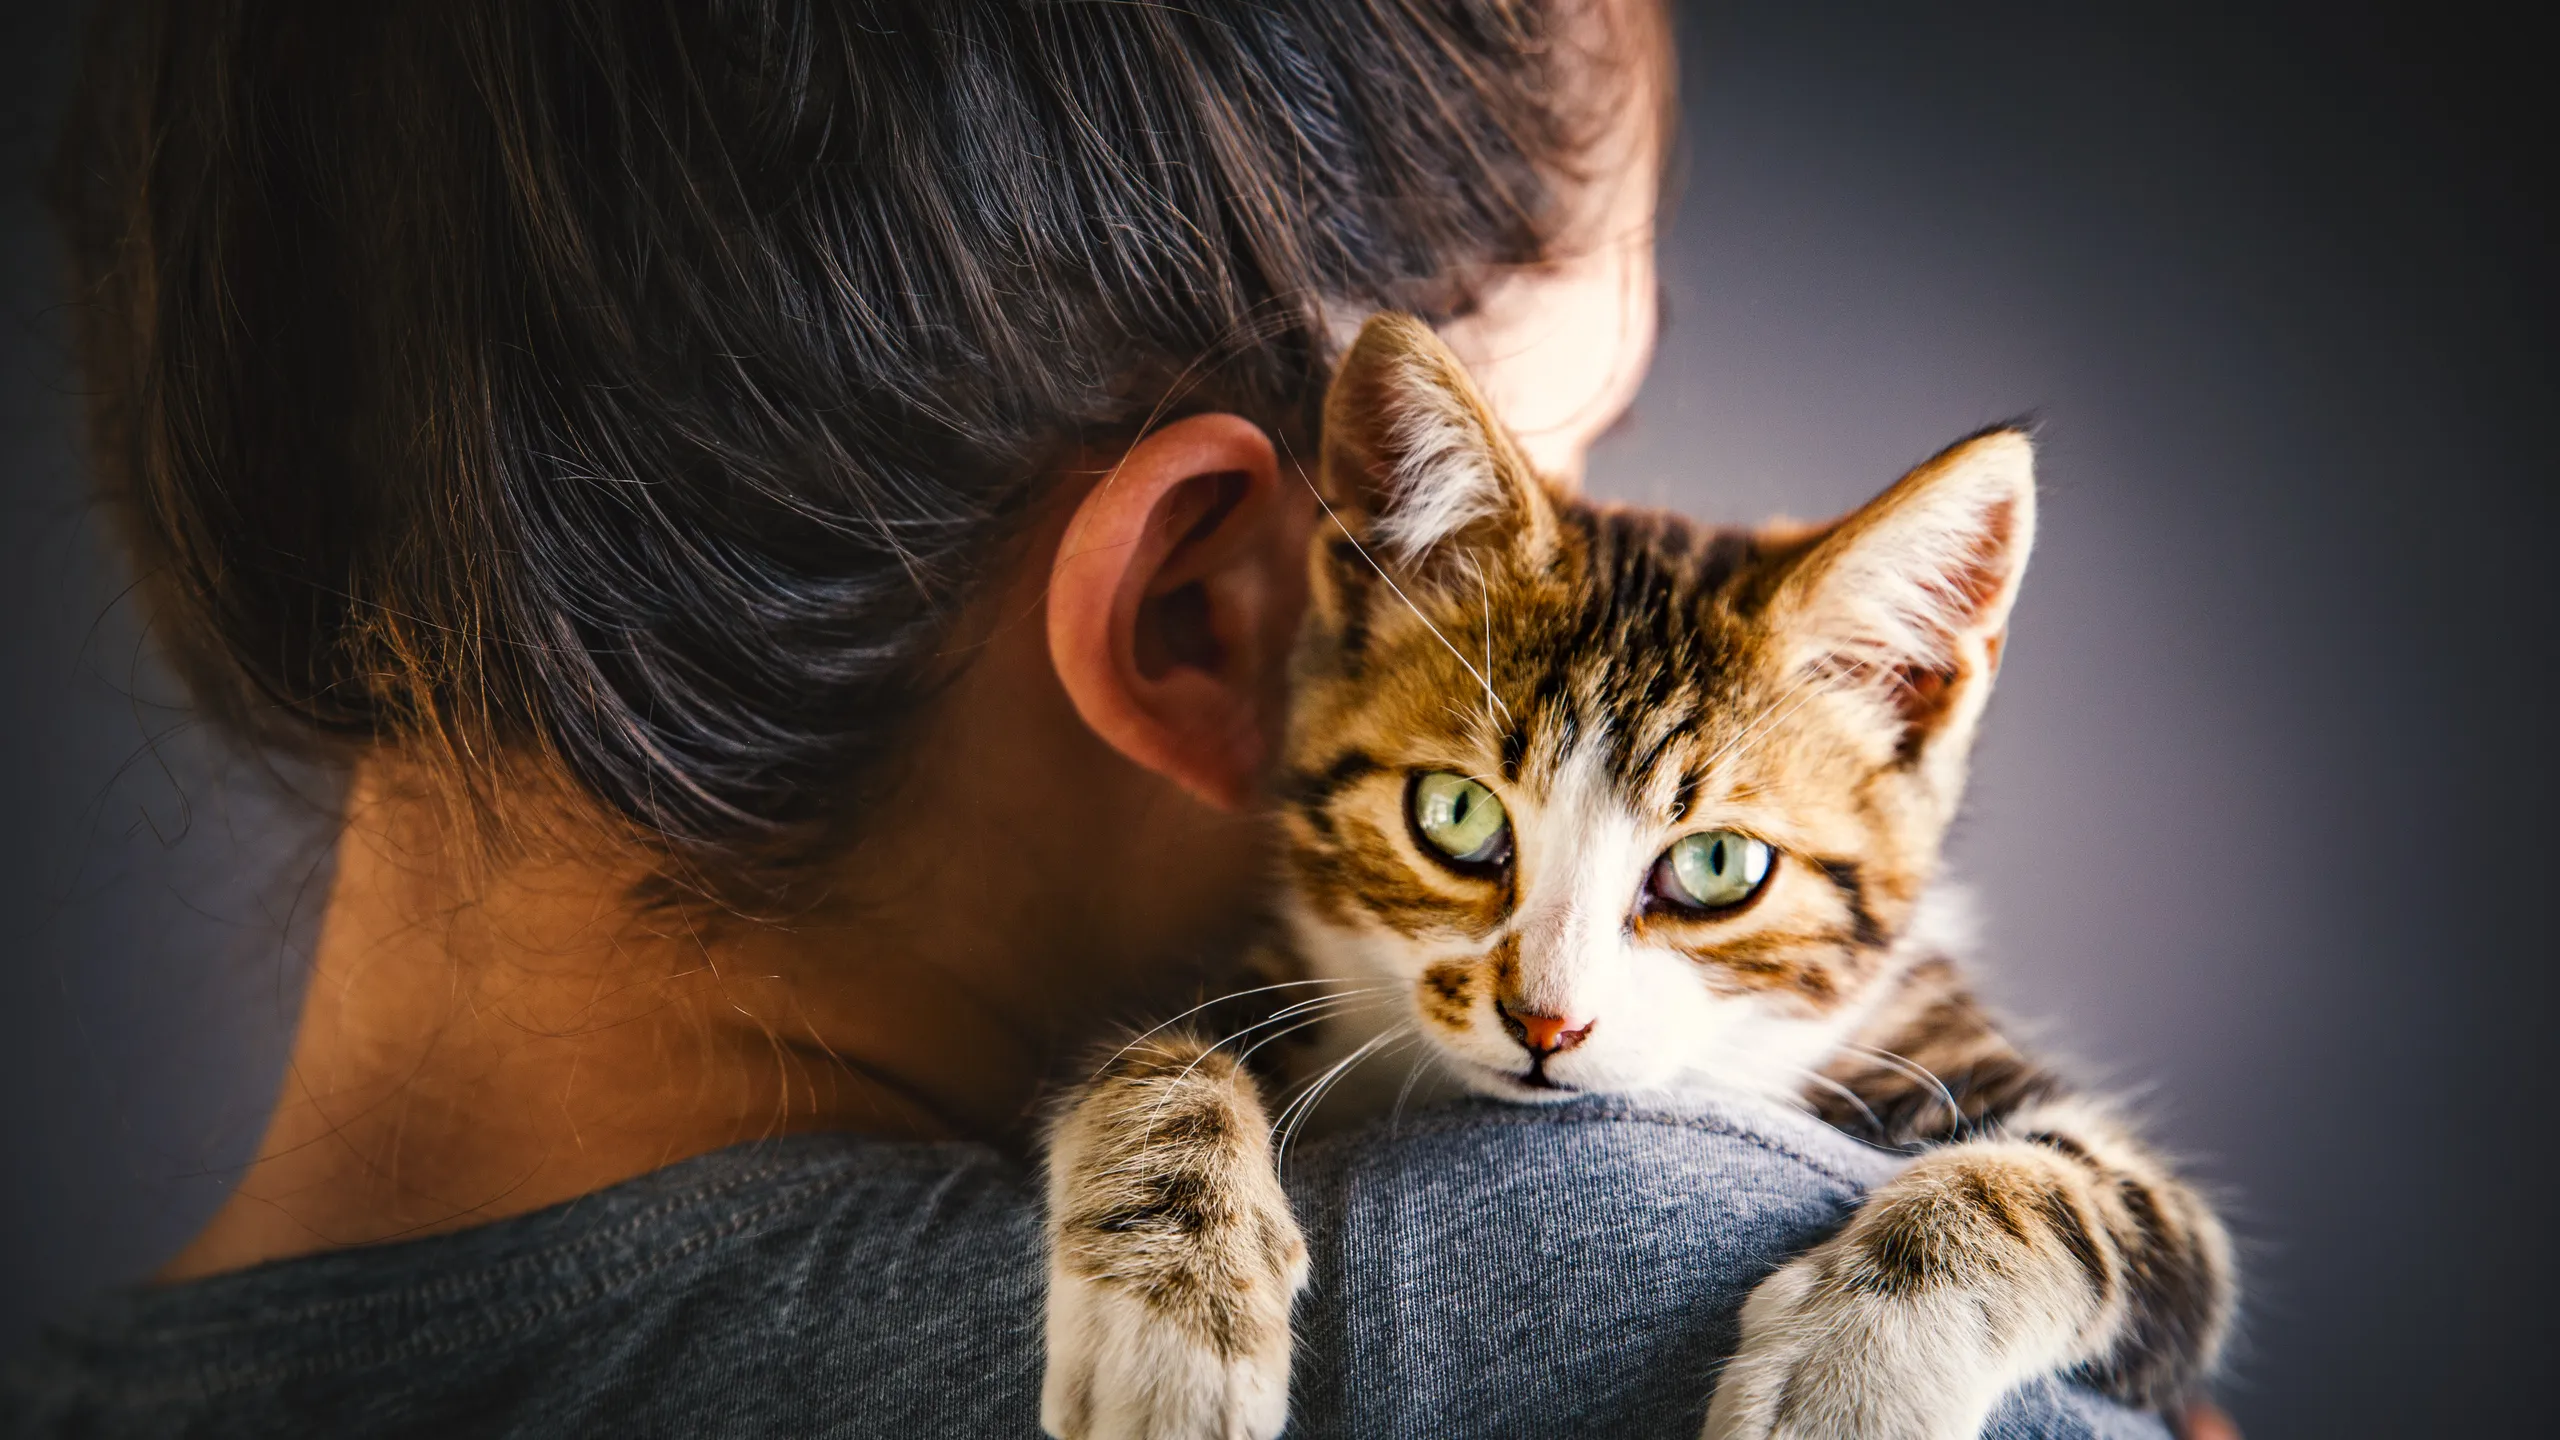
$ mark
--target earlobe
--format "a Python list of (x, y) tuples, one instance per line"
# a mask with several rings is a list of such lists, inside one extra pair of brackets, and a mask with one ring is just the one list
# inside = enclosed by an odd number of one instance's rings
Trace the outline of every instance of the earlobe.
[(1259, 427), (1237, 415), (1193, 416), (1153, 432), (1131, 447), (1076, 505), (1051, 568), (1046, 615), (1051, 660), (1080, 717), (1114, 749), (1213, 806), (1235, 810), (1250, 804), (1276, 714), (1281, 674), (1301, 601), (1306, 527), (1283, 489), (1274, 445)]

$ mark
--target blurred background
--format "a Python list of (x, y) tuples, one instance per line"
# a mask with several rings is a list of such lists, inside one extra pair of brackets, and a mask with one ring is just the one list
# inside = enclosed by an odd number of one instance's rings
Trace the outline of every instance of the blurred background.
[[(1957, 852), (1989, 919), (1991, 989), (2092, 1073), (2138, 1088), (2163, 1134), (2223, 1195), (2247, 1243), (2250, 1313), (2227, 1401), (2252, 1437), (2523, 1433), (2555, 1302), (2539, 1066), (2553, 1051), (2553, 750), (2555, 399), (2551, 125), (2524, 22), (2451, 12), (2251, 4), (2208, 7), (1743, 3), (1681, 6), (1686, 118), (1665, 266), (1669, 329), (1637, 411), (1595, 464), (1596, 490), (1734, 520), (1845, 509), (1947, 440), (2028, 411), (2044, 423), (2045, 525)], [(84, 497), (52, 251), (35, 192), (69, 58), (69, 8), (14, 4), (0, 25), (0, 1095), (0, 1352), (90, 1290), (143, 1276), (201, 1223), (254, 1143), (277, 1077), (326, 871), (327, 793), (225, 761), (188, 725)]]

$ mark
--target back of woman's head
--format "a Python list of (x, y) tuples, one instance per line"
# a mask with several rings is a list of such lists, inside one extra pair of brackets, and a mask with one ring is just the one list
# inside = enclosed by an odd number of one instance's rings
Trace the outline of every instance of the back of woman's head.
[(137, 0), (105, 15), (59, 171), (101, 466), (172, 656), (209, 712), (261, 744), (402, 755), (481, 815), (539, 776), (667, 851), (673, 870), (725, 886), (813, 853), (872, 795), (933, 677), (938, 642), (1060, 467), (1188, 410), (1234, 409), (1289, 440), (1310, 428), (1330, 356), (1328, 316), (1386, 306), (1447, 317), (1497, 268), (1542, 257), (1589, 117), (1574, 112), (1562, 16), (1537, 0), (1266, 0), (1174, 6), (991, 0), (745, 0), (666, 7), (591, 0)]

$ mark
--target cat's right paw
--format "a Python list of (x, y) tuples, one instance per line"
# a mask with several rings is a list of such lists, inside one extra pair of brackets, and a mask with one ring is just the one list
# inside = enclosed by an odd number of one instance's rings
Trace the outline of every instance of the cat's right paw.
[(1282, 1431), (1287, 1413), (1289, 1357), (1284, 1324), (1279, 1344), (1228, 1354), (1213, 1339), (1168, 1322), (1155, 1306), (1126, 1287), (1076, 1276), (1059, 1267), (1052, 1270), (1047, 1316), (1047, 1362), (1041, 1401), (1041, 1426), (1059, 1440), (1274, 1440)]
[(1177, 1034), (1124, 1050), (1063, 1114), (1051, 1133), (1049, 1289), (1042, 1425), (1061, 1440), (1271, 1440), (1287, 1416), (1291, 1303), (1308, 1276), (1307, 1250), (1274, 1169), (1265, 1117), (1253, 1082), (1231, 1058), (1193, 1036)]

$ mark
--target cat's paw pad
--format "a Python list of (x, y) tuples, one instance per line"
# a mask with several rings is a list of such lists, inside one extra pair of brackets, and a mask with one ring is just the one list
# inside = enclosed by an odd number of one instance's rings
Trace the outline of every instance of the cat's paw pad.
[(1743, 1343), (1719, 1377), (1703, 1436), (1710, 1440), (1973, 1440), (2011, 1379), (1998, 1362), (1979, 1307), (1968, 1296), (1883, 1296), (1838, 1283), (1818, 1251), (1783, 1268), (1757, 1288), (1743, 1310)]
[(1041, 1428), (1059, 1440), (1272, 1440), (1282, 1432), (1287, 1412), (1289, 1357), (1285, 1320), (1274, 1343), (1230, 1351), (1183, 1324), (1171, 1323), (1161, 1309), (1129, 1288), (1054, 1270), (1048, 1306), (1048, 1354), (1041, 1401)]

